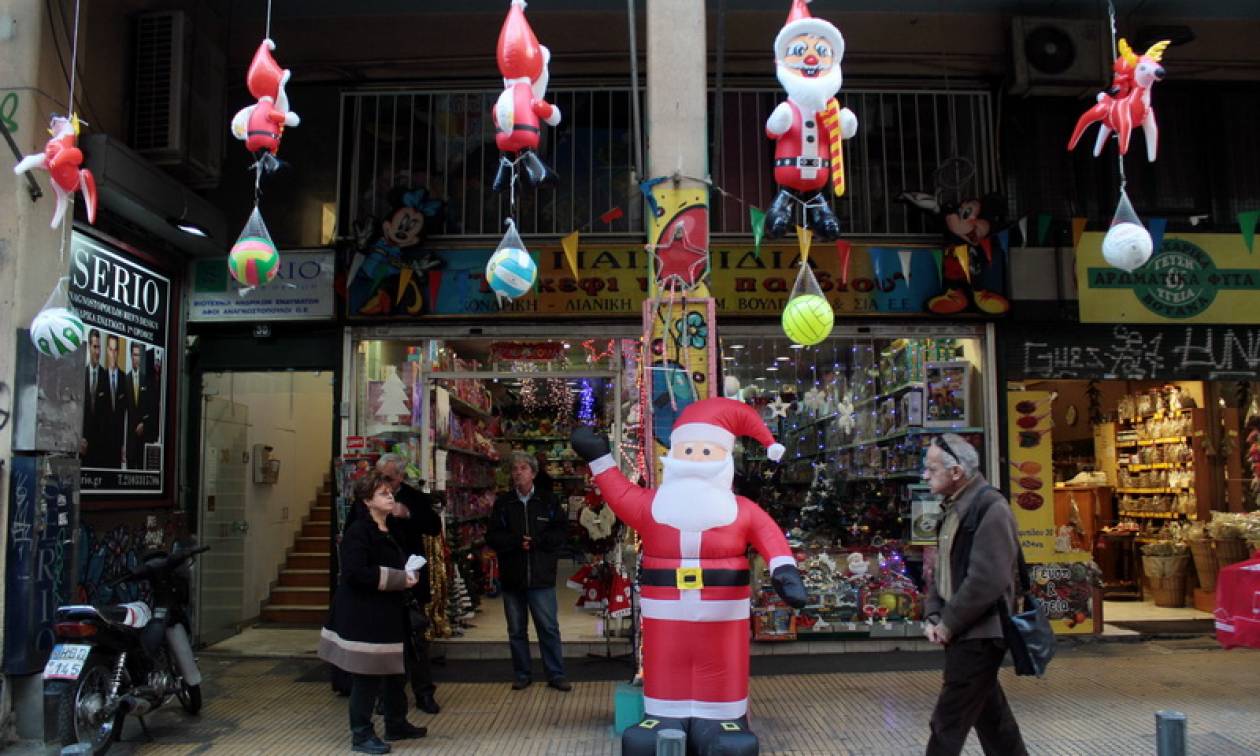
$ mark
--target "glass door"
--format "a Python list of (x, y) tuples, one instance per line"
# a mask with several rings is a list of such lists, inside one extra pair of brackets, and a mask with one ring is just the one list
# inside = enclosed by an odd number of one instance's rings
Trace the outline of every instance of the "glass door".
[(202, 485), (199, 499), (202, 543), (212, 548), (199, 558), (200, 596), (198, 618), (198, 635), (201, 643), (212, 644), (238, 633), (242, 621), (246, 618), (243, 604), (246, 544), (248, 532), (245, 503), (250, 458), (247, 444), (248, 406), (210, 395), (203, 395), (201, 454)]

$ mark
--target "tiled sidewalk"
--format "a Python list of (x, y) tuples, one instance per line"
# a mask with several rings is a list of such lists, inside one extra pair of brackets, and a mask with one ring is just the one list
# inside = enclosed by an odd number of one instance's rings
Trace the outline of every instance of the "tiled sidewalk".
[[(1260, 752), (1260, 652), (1240, 650), (1223, 652), (1207, 638), (1184, 641), (1090, 644), (1064, 650), (1045, 680), (1018, 679), (1004, 671), (1002, 681), (1034, 755), (1154, 754), (1154, 711), (1170, 707), (1189, 715), (1191, 753), (1227, 756)], [(154, 742), (139, 745), (139, 724), (129, 718), (124, 742), (114, 747), (119, 754), (348, 754), (347, 700), (333, 695), (326, 682), (297, 682), (298, 678), (319, 679), (317, 662), (293, 660), (205, 658), (206, 706), (200, 718), (186, 718), (177, 706), (147, 718)], [(919, 667), (910, 671), (841, 672), (759, 676), (753, 678), (754, 726), (761, 739), (763, 754), (921, 754), (927, 735), (927, 722), (940, 680), (940, 669)], [(523, 692), (512, 692), (506, 683), (440, 683), (441, 715), (411, 714), (412, 722), (430, 726), (428, 739), (396, 744), (394, 753), (536, 756), (618, 753), (610, 728), (613, 682), (578, 682), (568, 695), (537, 684)], [(13, 753), (42, 753), (42, 749), (18, 746)], [(967, 753), (980, 753), (973, 736)]]

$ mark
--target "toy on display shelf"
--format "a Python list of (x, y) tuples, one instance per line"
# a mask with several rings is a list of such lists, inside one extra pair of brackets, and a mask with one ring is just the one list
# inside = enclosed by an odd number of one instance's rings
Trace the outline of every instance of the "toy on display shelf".
[(492, 109), (496, 145), (501, 153), (492, 188), (496, 193), (510, 187), (514, 192), (516, 164), (523, 164), (525, 177), (531, 187), (558, 182), (558, 177), (542, 160), (537, 152), (540, 144), (540, 121), (552, 127), (558, 126), (561, 120), (560, 109), (545, 99), (549, 76), (550, 51), (540, 44), (525, 16), (526, 0), (511, 0), (508, 13), (501, 28), (496, 51), (497, 64), (503, 79), (504, 89)]
[(50, 227), (58, 229), (71, 205), (75, 191), (80, 191), (84, 197), (89, 225), (95, 223), (97, 207), (97, 190), (93, 175), (89, 170), (80, 168), (85, 158), (82, 152), (77, 146), (77, 140), (83, 123), (73, 112), (70, 116), (52, 115), (48, 131), (51, 137), (46, 143), (43, 152), (23, 157), (14, 167), (14, 175), (22, 175), (34, 168), (47, 171), (56, 196), (56, 203)]
[(831, 198), (825, 189), (830, 180), (836, 197), (845, 193), (842, 139), (853, 139), (858, 129), (857, 117), (847, 108), (842, 108), (835, 97), (842, 84), (841, 63), (845, 45), (843, 37), (837, 28), (825, 20), (812, 17), (805, 0), (793, 0), (787, 21), (774, 40), (776, 76), (789, 97), (777, 106), (766, 121), (766, 135), (775, 142), (774, 178), (780, 189), (765, 216), (765, 236), (772, 239), (782, 237), (793, 224), (799, 205), (806, 226), (824, 240), (836, 240), (840, 234), (840, 223), (831, 206)]
[(517, 233), (515, 221), (509, 217), (506, 222), (509, 228), (487, 264), (485, 275), (487, 283), (496, 295), (500, 306), (506, 301), (516, 299), (532, 289), (538, 276), (537, 265)]
[(1140, 126), (1144, 134), (1148, 161), (1155, 162), (1158, 144), (1158, 129), (1151, 100), (1151, 90), (1155, 83), (1163, 80), (1165, 70), (1161, 63), (1163, 53), (1171, 43), (1167, 40), (1155, 42), (1139, 57), (1122, 37), (1118, 44), (1118, 52), (1113, 67), (1113, 80), (1109, 89), (1097, 95), (1095, 104), (1080, 117), (1070, 138), (1067, 150), (1073, 150), (1088, 127), (1095, 123), (1100, 124), (1093, 152), (1094, 157), (1099, 156), (1109, 136), (1114, 133), (1116, 137), (1120, 156), (1127, 154), (1133, 128)]
[(257, 205), (255, 205), (240, 235), (230, 250), (228, 261), (228, 269), (234, 280), (247, 287), (257, 287), (271, 282), (278, 274), (280, 258)]
[(291, 110), (285, 88), (291, 76), (291, 71), (281, 68), (272, 55), (277, 45), (270, 39), (264, 39), (257, 49), (246, 74), (247, 89), (257, 102), (240, 110), (232, 119), (230, 129), (234, 137), (245, 142), (246, 149), (257, 159), (254, 168), (260, 176), (275, 171), (280, 165), (276, 157), (285, 128), (299, 125), (300, 117)]

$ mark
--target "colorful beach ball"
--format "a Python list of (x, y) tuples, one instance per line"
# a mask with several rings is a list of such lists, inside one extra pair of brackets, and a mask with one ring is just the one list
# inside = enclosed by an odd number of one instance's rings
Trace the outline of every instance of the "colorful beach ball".
[(72, 353), (86, 340), (86, 327), (78, 315), (69, 308), (58, 307), (45, 309), (38, 313), (31, 324), (30, 337), (35, 348), (44, 355), (56, 358)]
[(235, 280), (247, 286), (260, 286), (274, 280), (279, 268), (279, 254), (269, 239), (253, 236), (247, 236), (239, 239), (232, 247), (229, 255), (228, 266), (230, 273)]
[(834, 324), (834, 311), (824, 296), (807, 294), (795, 297), (788, 302), (782, 314), (782, 326), (785, 333), (793, 342), (807, 346), (818, 344), (830, 334)]
[(503, 247), (496, 251), (489, 260), (486, 269), (486, 280), (493, 291), (502, 298), (515, 299), (529, 291), (533, 286), (538, 274), (537, 267), (532, 257), (526, 250), (512, 247)]

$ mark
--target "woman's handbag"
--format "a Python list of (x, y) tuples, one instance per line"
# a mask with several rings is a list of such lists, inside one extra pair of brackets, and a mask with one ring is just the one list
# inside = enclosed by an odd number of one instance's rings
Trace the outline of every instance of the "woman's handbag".
[(1004, 635), (1012, 657), (1014, 669), (1017, 675), (1042, 677), (1056, 652), (1056, 639), (1047, 615), (1037, 598), (1032, 594), (1030, 578), (1021, 547), (1018, 557), (1019, 587), (1023, 602), (1023, 611), (1012, 614), (1004, 599), (999, 600), (998, 607)]

